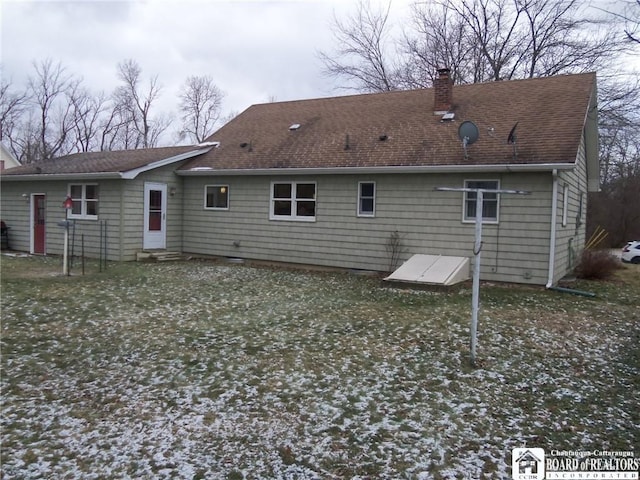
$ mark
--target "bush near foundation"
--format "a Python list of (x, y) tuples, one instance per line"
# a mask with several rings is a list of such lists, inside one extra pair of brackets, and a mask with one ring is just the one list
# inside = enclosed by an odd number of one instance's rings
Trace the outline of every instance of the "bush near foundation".
[(585, 249), (582, 253), (579, 261), (574, 271), (577, 277), (582, 279), (601, 280), (610, 278), (618, 269), (623, 268), (620, 260), (606, 250)]

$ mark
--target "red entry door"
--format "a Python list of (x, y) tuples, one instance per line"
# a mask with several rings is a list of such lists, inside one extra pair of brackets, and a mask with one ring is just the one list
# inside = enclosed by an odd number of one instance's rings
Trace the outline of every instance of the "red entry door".
[(33, 200), (32, 204), (33, 208), (33, 254), (46, 254), (46, 196), (41, 194), (33, 195)]

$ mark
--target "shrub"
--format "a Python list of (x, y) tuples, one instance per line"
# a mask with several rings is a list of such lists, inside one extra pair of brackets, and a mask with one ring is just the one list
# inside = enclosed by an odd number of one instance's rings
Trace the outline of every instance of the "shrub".
[(575, 275), (579, 278), (584, 279), (601, 280), (609, 278), (614, 274), (614, 272), (622, 267), (620, 260), (606, 250), (597, 250), (587, 249), (582, 252), (579, 261), (575, 269)]

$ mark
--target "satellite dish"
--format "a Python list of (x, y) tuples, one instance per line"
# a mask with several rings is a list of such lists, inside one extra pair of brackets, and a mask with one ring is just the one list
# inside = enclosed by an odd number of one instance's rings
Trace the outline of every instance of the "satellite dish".
[(477, 126), (471, 121), (463, 121), (459, 127), (458, 131), (458, 135), (461, 141), (465, 142), (466, 140), (466, 145), (470, 145), (474, 143), (478, 140), (479, 136), (479, 130)]
[(459, 127), (458, 132), (459, 139), (462, 141), (464, 152), (465, 150), (465, 160), (467, 157), (467, 146), (473, 144), (478, 140), (479, 136), (479, 130), (477, 126), (471, 121), (463, 121)]

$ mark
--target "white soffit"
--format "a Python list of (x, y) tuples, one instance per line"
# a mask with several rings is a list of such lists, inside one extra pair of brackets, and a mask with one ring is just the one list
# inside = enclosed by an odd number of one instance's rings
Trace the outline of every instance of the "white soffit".
[(459, 257), (436, 255), (415, 254), (405, 262), (394, 272), (383, 280), (391, 281), (449, 286), (470, 279), (470, 262), (468, 257)]

